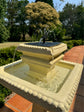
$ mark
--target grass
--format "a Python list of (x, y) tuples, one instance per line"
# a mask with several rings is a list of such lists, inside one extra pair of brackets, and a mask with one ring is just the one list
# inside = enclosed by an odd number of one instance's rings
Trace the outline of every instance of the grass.
[(14, 46), (16, 47), (20, 44), (25, 42), (6, 42), (4, 43), (0, 43), (0, 49), (9, 47)]

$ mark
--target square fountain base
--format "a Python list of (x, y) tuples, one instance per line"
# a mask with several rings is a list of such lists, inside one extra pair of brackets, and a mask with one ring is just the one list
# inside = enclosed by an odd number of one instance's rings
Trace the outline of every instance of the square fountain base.
[[(81, 77), (83, 66), (83, 65), (66, 61), (61, 60), (55, 64), (55, 68), (54, 69), (51, 73), (51, 75), (45, 76), (44, 78), (44, 75), (35, 73), (29, 69), (29, 65), (22, 62), (22, 60), (21, 60), (8, 64), (4, 66), (0, 67), (0, 83), (18, 94), (19, 94), (25, 98), (31, 101), (40, 105), (50, 111), (57, 112), (68, 112), (70, 107), (70, 105), (72, 101), (76, 91)], [(41, 78), (37, 77), (40, 76)], [(51, 76), (52, 75), (52, 78)]]

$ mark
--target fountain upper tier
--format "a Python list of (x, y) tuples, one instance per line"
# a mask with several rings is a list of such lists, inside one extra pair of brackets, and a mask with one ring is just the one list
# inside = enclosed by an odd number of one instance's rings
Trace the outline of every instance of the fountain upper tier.
[(50, 61), (51, 60), (59, 55), (67, 49), (67, 45), (63, 43), (53, 42), (47, 42), (44, 44), (38, 42), (34, 42), (32, 43), (28, 43), (20, 44), (18, 48), (16, 49), (22, 51), (23, 53), (23, 55), (25, 55), (39, 58), (46, 59)]

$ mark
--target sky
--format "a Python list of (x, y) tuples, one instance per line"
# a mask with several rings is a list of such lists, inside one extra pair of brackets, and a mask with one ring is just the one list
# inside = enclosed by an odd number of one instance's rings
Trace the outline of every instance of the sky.
[[(60, 10), (61, 11), (63, 7), (64, 7), (67, 2), (73, 4), (80, 5), (82, 1), (84, 4), (84, 0), (64, 0), (64, 2), (60, 2), (60, 0), (53, 0), (54, 5), (57, 10), (59, 11)], [(35, 0), (29, 0), (30, 4), (32, 2), (35, 2)], [(60, 7), (59, 5), (60, 3)], [(56, 7), (57, 5), (57, 9)]]

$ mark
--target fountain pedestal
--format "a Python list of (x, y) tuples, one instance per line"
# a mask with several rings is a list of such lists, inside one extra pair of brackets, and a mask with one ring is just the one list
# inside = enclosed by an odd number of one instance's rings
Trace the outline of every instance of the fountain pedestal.
[[(66, 44), (62, 43), (59, 43), (55, 42), (54, 45), (51, 41), (50, 43), (44, 43), (46, 44), (38, 43), (29, 43), (25, 45), (26, 44), (20, 44), (17, 49), (17, 50), (21, 50), (19, 51), (23, 52), (23, 56), (22, 58), (23, 62), (27, 63), (29, 65), (30, 73), (28, 71), (28, 75), (32, 75), (30, 76), (35, 77), (34, 72), (36, 73), (36, 77), (40, 80), (42, 80), (43, 77), (47, 76), (47, 78), (51, 78), (52, 77), (51, 74), (53, 73), (54, 76), (55, 72), (53, 72), (53, 70), (55, 66), (56, 61), (57, 61), (63, 58), (62, 52), (64, 52), (67, 48)], [(32, 70), (32, 74), (31, 72)]]

